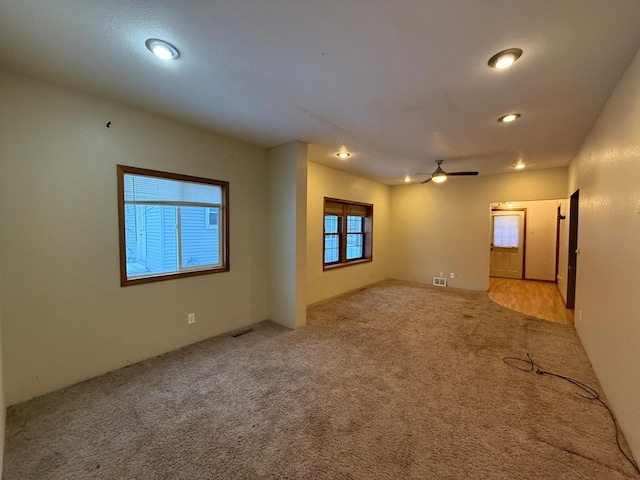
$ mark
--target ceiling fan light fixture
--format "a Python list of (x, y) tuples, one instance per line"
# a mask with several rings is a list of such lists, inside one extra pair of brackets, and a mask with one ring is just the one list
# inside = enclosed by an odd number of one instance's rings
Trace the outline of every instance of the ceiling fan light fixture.
[(406, 184), (407, 183), (411, 182), (411, 179), (409, 175), (406, 175), (403, 180)]
[(446, 181), (447, 179), (447, 175), (445, 174), (434, 174), (431, 178), (432, 181), (436, 183), (442, 183)]
[(155, 55), (159, 58), (166, 61), (171, 60), (175, 60), (180, 57), (180, 53), (176, 47), (169, 43), (163, 40), (157, 39), (148, 39), (145, 43), (146, 47)]
[(421, 182), (422, 184), (427, 183), (432, 181), (436, 183), (442, 183), (446, 181), (449, 176), (474, 176), (478, 175), (478, 171), (468, 171), (446, 172), (442, 169), (441, 165), (444, 160), (436, 160), (437, 167), (433, 174), (428, 178), (425, 181)]
[(514, 168), (517, 169), (524, 169), (526, 165), (522, 162), (519, 162), (515, 164)]
[(499, 122), (504, 123), (509, 123), (514, 121), (520, 117), (521, 115), (518, 113), (512, 113), (504, 115), (498, 119)]
[(346, 152), (339, 152), (335, 155), (342, 159), (347, 159), (350, 155), (350, 153)]
[(519, 59), (523, 52), (520, 48), (510, 48), (497, 53), (489, 59), (488, 64), (491, 68), (495, 68), (500, 70), (505, 69), (511, 66), (515, 61)]

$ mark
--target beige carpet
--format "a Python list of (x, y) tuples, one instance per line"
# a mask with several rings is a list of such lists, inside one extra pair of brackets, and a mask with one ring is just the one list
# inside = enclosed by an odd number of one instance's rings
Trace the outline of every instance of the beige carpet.
[(638, 477), (616, 448), (613, 427), (604, 408), (579, 398), (574, 387), (558, 379), (518, 371), (502, 363), (503, 356), (531, 354), (540, 365), (599, 387), (573, 327), (533, 319), (496, 305), (484, 293), (419, 285), (391, 280), (310, 307), (307, 327), (292, 332), (265, 321), (245, 336), (214, 338), (10, 408), (8, 415), (4, 479), (45, 479), (527, 479), (626, 479)]

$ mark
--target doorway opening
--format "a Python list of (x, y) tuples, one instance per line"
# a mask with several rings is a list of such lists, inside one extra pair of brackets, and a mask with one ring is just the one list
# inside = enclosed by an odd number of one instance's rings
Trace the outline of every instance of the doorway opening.
[[(503, 202), (490, 204), (490, 249), (489, 298), (502, 306), (547, 320), (569, 324), (573, 324), (573, 311), (567, 309), (566, 302), (567, 278), (564, 273), (567, 267), (568, 225), (562, 221), (569, 210), (569, 198), (563, 199)], [(522, 215), (521, 226), (515, 218), (496, 220), (497, 216), (505, 213)], [(497, 238), (505, 233), (498, 231), (504, 227), (500, 223), (506, 224), (511, 233), (507, 233), (507, 240)], [(506, 268), (505, 264), (510, 267), (515, 265), (521, 268), (521, 274), (513, 268)], [(507, 249), (506, 258), (497, 246)], [(522, 258), (513, 255), (522, 252)]]
[(570, 197), (569, 215), (570, 213), (569, 223), (568, 258), (567, 285), (567, 293), (566, 308), (575, 309), (576, 282), (578, 247), (578, 222), (579, 200), (579, 190), (576, 190)]
[(526, 208), (514, 208), (508, 209), (492, 208), (491, 213), (492, 236), (491, 240), (490, 277), (521, 279), (525, 277), (526, 227)]

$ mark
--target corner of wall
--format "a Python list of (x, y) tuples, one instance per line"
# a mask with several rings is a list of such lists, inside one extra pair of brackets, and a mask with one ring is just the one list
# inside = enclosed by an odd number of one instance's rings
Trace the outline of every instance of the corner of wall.
[(307, 190), (308, 168), (308, 144), (301, 142), (296, 142), (297, 146), (296, 171), (296, 285), (295, 328), (306, 325), (306, 301), (307, 295), (306, 288), (307, 266), (306, 262), (307, 250)]
[(306, 324), (306, 226), (307, 144), (298, 141), (294, 141), (268, 150), (268, 164), (267, 168), (269, 232), (268, 237), (268, 310), (270, 320), (291, 328), (297, 328)]
[[(307, 240), (306, 266), (307, 304), (309, 305), (390, 277), (391, 238), (390, 217), (391, 187), (384, 184), (335, 169), (316, 162), (309, 158), (308, 167), (307, 203), (307, 220), (306, 224)], [(374, 205), (373, 212), (373, 261), (344, 268), (323, 270), (323, 221), (325, 196), (350, 201), (360, 202)]]

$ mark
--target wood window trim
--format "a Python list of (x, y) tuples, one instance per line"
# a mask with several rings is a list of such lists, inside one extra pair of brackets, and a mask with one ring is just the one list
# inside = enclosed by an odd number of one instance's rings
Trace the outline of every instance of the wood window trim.
[[(226, 272), (230, 270), (229, 241), (229, 182), (207, 178), (173, 173), (122, 165), (117, 165), (118, 226), (119, 234), (120, 286), (128, 286), (163, 281), (174, 279)], [(222, 200), (218, 220), (219, 224), (224, 221), (223, 244), (220, 249), (221, 261), (221, 266), (213, 268), (193, 271), (183, 271), (164, 273), (158, 275), (132, 279), (127, 277), (126, 254), (125, 213), (125, 197), (124, 174), (130, 174), (147, 176), (166, 179), (219, 186), (222, 190)]]
[[(373, 261), (372, 237), (373, 235), (373, 204), (347, 200), (339, 199), (331, 197), (324, 197), (323, 208), (323, 240), (322, 257), (323, 271), (327, 271), (360, 264), (369, 263)], [(346, 218), (349, 213), (365, 213), (363, 225), (363, 257), (351, 260), (346, 260)], [(339, 240), (339, 262), (325, 263), (325, 239), (327, 235), (324, 229), (326, 215), (337, 215), (342, 217), (343, 228), (338, 230)], [(342, 213), (338, 215), (337, 208), (337, 204), (342, 205)], [(349, 212), (349, 206), (353, 206), (354, 212)]]

